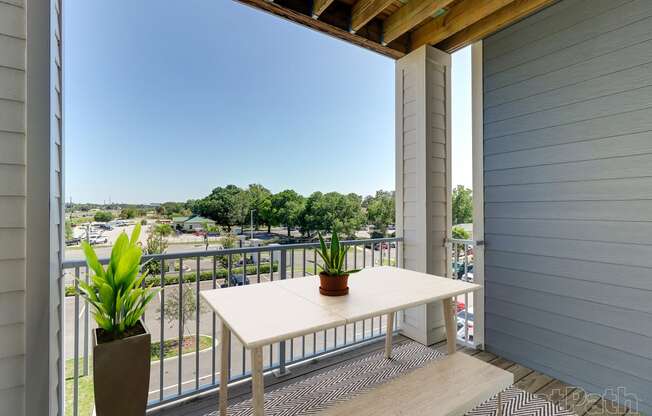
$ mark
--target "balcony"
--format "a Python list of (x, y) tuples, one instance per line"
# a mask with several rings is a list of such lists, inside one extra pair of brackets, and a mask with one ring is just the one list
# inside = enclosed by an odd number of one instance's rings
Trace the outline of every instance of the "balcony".
[[(157, 300), (150, 305), (145, 315), (145, 321), (152, 336), (152, 351), (149, 402), (149, 413), (159, 415), (207, 415), (215, 411), (220, 386), (219, 321), (199, 297), (199, 291), (229, 286), (254, 284), (313, 275), (320, 262), (315, 251), (317, 244), (311, 243), (214, 250), (146, 256), (142, 262), (158, 272), (148, 282), (164, 286)], [(268, 392), (313, 382), (315, 376), (339, 372), (363, 360), (372, 360), (380, 354), (387, 329), (385, 316), (378, 317), (288, 340), (266, 347), (262, 352)], [(457, 297), (458, 347), (465, 353), (513, 373), (515, 387), (569, 410), (577, 416), (599, 414), (620, 415), (631, 414), (625, 407), (493, 354), (479, 349), (474, 337), (474, 295), (465, 294)], [(66, 357), (66, 387), (69, 399), (67, 411), (75, 416), (92, 414), (92, 361), (90, 340), (92, 327), (87, 304), (69, 288), (66, 300), (66, 343), (70, 356)], [(345, 241), (350, 248), (346, 262), (353, 268), (367, 268), (384, 265), (401, 266), (397, 262), (402, 238)], [(251, 365), (244, 347), (233, 336), (229, 363), (229, 404), (242, 407), (251, 397), (250, 383)], [(473, 282), (475, 241), (452, 239), (449, 245), (452, 259), (451, 278)], [(68, 261), (63, 264), (68, 287), (75, 284), (73, 277), (88, 279), (87, 267), (83, 261)], [(399, 334), (394, 340), (394, 348), (426, 348)], [(445, 343), (441, 342), (429, 347), (445, 355)], [(399, 333), (401, 326), (401, 315), (390, 330)], [(252, 305), (252, 313), (264, 313)]]
[[(149, 405), (153, 408), (172, 402), (194, 397), (218, 387), (220, 363), (217, 341), (220, 337), (219, 321), (199, 296), (199, 291), (223, 287), (255, 284), (284, 279), (293, 279), (315, 274), (321, 262), (316, 253), (317, 243), (309, 243), (201, 251), (144, 256), (143, 261), (144, 267), (157, 273), (148, 277), (147, 282), (164, 288), (157, 299), (149, 305), (144, 318), (152, 337), (152, 352)], [(75, 415), (87, 415), (92, 409), (92, 378), (91, 333), (93, 323), (87, 304), (74, 292), (75, 278), (90, 279), (85, 260), (63, 262), (66, 298), (65, 303), (66, 384), (69, 413)], [(265, 347), (263, 360), (265, 369), (284, 375), (288, 366), (369, 343), (386, 335), (386, 318), (379, 316), (349, 325), (289, 340)], [(402, 238), (373, 239), (345, 241), (350, 248), (346, 263), (346, 268), (366, 268), (383, 265), (399, 266), (397, 259)], [(250, 364), (243, 346), (233, 337), (229, 364), (231, 384), (250, 378)], [(468, 297), (459, 303), (460, 313), (469, 303)], [(264, 313), (251, 304), (252, 313)], [(105, 258), (99, 261), (105, 265), (109, 259)], [(398, 321), (392, 330), (399, 330)], [(468, 331), (460, 330), (462, 338)]]

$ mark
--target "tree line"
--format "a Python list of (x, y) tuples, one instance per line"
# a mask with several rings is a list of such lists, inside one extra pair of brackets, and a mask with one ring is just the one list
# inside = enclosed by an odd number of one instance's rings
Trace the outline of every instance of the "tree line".
[(306, 197), (290, 189), (275, 193), (259, 184), (251, 184), (246, 188), (230, 185), (215, 188), (206, 197), (184, 203), (167, 202), (158, 207), (158, 214), (170, 216), (190, 213), (212, 219), (218, 224), (229, 229), (234, 226), (248, 226), (253, 215), (253, 225), (257, 229), (264, 225), (270, 232), (272, 227), (285, 226), (289, 237), (292, 229), (297, 229), (306, 237), (313, 237), (316, 232), (335, 229), (346, 236), (354, 236), (356, 231), (368, 224), (373, 224), (375, 236), (385, 235), (389, 226), (395, 222), (395, 211), (394, 192), (379, 190), (374, 195), (363, 197), (355, 193), (343, 194), (336, 192), (315, 192)]

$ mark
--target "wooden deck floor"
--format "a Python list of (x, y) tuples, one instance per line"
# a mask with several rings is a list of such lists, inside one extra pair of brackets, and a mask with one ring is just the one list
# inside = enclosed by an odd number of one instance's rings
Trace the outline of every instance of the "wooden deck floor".
[[(493, 354), (489, 352), (463, 348), (461, 351), (506, 370), (514, 374), (514, 386), (534, 394), (545, 396), (548, 400), (560, 404), (573, 411), (579, 416), (596, 416), (600, 415), (621, 416), (635, 416), (639, 415), (609, 401), (597, 398), (592, 395), (586, 398), (582, 390), (569, 385)], [(325, 357), (302, 364), (291, 369), (291, 373), (283, 377), (278, 378), (270, 374), (265, 376), (265, 387), (275, 386), (279, 387), (296, 382), (312, 375), (317, 372), (327, 370), (332, 366), (375, 352), (384, 348), (384, 341), (378, 341), (359, 348)], [(166, 408), (154, 410), (148, 414), (159, 416), (202, 416), (217, 410), (218, 395), (213, 393), (205, 396), (196, 398), (183, 404), (170, 406)], [(233, 386), (229, 390), (229, 401), (235, 403), (246, 399), (251, 396), (250, 382), (243, 382)], [(399, 336), (394, 339), (395, 344), (410, 342), (407, 338)], [(445, 344), (441, 343), (433, 347), (442, 350), (445, 354)]]

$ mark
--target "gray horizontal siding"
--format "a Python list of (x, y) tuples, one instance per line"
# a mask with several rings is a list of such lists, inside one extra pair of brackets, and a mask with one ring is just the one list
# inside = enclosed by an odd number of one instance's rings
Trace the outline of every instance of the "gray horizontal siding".
[(25, 38), (25, 13), (20, 2), (2, 0), (0, 6), (0, 217), (0, 415), (20, 415), (24, 414), (25, 354), (25, 298), (26, 278), (25, 259), (26, 255), (25, 242), (25, 194), (26, 190), (25, 151)]
[(488, 349), (593, 392), (602, 393), (607, 389), (622, 386), (639, 397), (642, 411), (652, 413), (652, 2), (645, 0), (564, 0), (484, 40), (484, 177), (485, 215), (486, 345)]

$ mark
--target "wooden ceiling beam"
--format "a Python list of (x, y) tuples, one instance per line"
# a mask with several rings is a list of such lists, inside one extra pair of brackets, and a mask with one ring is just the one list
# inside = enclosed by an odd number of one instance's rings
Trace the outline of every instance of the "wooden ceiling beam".
[(329, 35), (376, 52), (391, 58), (396, 59), (403, 57), (405, 53), (401, 51), (381, 44), (373, 41), (358, 34), (353, 34), (346, 30), (341, 29), (325, 22), (313, 18), (306, 14), (281, 6), (277, 3), (264, 0), (237, 0), (241, 3), (278, 16)]
[(514, 0), (513, 2), (492, 14), (465, 28), (436, 44), (437, 48), (450, 53), (481, 39), (531, 14), (536, 12), (549, 5), (557, 0)]
[(326, 8), (332, 4), (334, 0), (314, 0), (313, 3), (313, 7), (312, 16), (315, 20), (316, 19), (326, 10)]
[(392, 4), (394, 0), (359, 0), (353, 5), (351, 16), (351, 31), (356, 32), (390, 5)]
[(424, 21), (434, 16), (455, 0), (411, 0), (391, 15), (384, 21), (383, 32), (383, 38), (382, 42), (386, 45), (412, 29)]
[(437, 43), (453, 35), (463, 29), (477, 22), (513, 2), (515, 0), (464, 0), (452, 6), (446, 14), (433, 19), (413, 32), (411, 36), (411, 49), (414, 50), (425, 44), (432, 45)]

